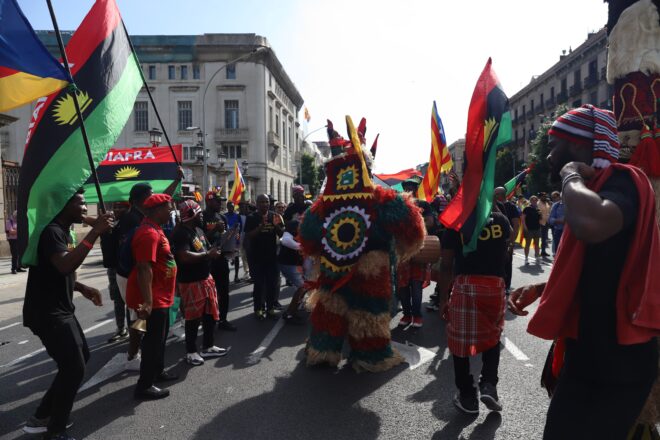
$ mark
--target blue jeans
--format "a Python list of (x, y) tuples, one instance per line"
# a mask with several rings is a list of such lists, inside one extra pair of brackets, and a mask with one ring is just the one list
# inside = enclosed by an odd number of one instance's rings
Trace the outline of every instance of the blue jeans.
[(553, 242), (552, 245), (553, 255), (556, 255), (559, 243), (563, 232), (563, 227), (562, 229), (558, 229), (554, 227), (552, 229)]
[(422, 289), (422, 280), (411, 280), (407, 286), (399, 289), (399, 298), (401, 302), (403, 310), (403, 314), (406, 316), (421, 317)]

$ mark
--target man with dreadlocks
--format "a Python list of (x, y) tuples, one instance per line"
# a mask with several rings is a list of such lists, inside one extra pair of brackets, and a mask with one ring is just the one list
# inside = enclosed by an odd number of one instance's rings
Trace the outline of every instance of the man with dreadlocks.
[(421, 248), (425, 233), (423, 221), (418, 209), (410, 198), (373, 184), (363, 148), (366, 120), (362, 119), (358, 129), (354, 128), (351, 118), (346, 117), (350, 140), (343, 139), (328, 120), (328, 128), (332, 157), (325, 165), (327, 182), (323, 193), (301, 220), (299, 235), (304, 255), (317, 257), (319, 275), (308, 303), (312, 308), (311, 320), (312, 330), (306, 350), (308, 365), (325, 364), (337, 366), (340, 361), (344, 338), (348, 337), (351, 350), (348, 360), (356, 371), (384, 371), (402, 362), (403, 358), (390, 346), (390, 303), (392, 296), (392, 266), (411, 257)]
[(528, 332), (544, 339), (559, 339), (555, 346), (554, 360), (563, 364), (547, 415), (544, 439), (594, 438), (625, 439), (640, 412), (657, 375), (658, 353), (656, 338), (660, 331), (660, 276), (657, 267), (660, 256), (660, 242), (653, 189), (646, 175), (636, 167), (617, 163), (620, 150), (613, 113), (587, 104), (560, 116), (549, 131), (549, 144), (552, 149), (548, 159), (555, 175), (562, 178), (562, 196), (565, 212), (565, 225), (561, 244), (548, 282), (521, 288), (510, 294), (509, 307), (514, 314), (525, 315), (524, 308), (540, 297), (540, 304), (528, 327)]

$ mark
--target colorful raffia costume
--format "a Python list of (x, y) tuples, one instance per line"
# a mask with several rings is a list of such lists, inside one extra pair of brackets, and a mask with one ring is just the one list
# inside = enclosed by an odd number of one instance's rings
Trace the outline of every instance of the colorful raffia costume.
[[(658, 119), (660, 103), (660, 0), (607, 0), (609, 5), (608, 24), (608, 46), (607, 80), (614, 87), (613, 106), (621, 148), (620, 160), (638, 166), (647, 174), (655, 191), (657, 218), (660, 219), (660, 123)], [(660, 378), (657, 379), (637, 424), (630, 433), (629, 439), (656, 439), (660, 437), (655, 427), (660, 421)]]
[(350, 354), (348, 360), (356, 371), (385, 371), (402, 362), (404, 358), (390, 346), (390, 304), (392, 297), (392, 267), (399, 261), (406, 261), (421, 248), (425, 233), (423, 221), (418, 209), (410, 197), (373, 185), (363, 147), (366, 122), (363, 118), (357, 130), (348, 115), (346, 119), (351, 140), (342, 139), (328, 120), (328, 133), (333, 157), (325, 165), (327, 183), (321, 196), (304, 216), (298, 232), (304, 255), (314, 257), (318, 262), (318, 277), (308, 301), (311, 312), (312, 331), (306, 349), (307, 365), (326, 364), (337, 366), (340, 362), (344, 338), (348, 339)]

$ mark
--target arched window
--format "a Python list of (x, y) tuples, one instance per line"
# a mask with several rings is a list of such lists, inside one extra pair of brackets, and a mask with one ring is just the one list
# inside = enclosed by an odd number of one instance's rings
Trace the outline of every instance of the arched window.
[(280, 201), (282, 200), (281, 185), (281, 183), (278, 179), (277, 188), (277, 200)]
[(285, 203), (289, 203), (288, 196), (288, 186), (286, 183), (284, 186), (284, 201)]
[(270, 180), (270, 190), (269, 194), (272, 196), (274, 196), (274, 180), (272, 177)]

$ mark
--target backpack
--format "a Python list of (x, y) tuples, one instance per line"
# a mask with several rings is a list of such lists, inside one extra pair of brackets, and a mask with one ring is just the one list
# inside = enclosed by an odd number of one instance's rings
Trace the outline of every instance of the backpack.
[[(135, 265), (135, 262), (132, 251), (132, 241), (135, 234), (141, 225), (135, 227), (128, 232), (124, 238), (119, 244), (118, 255), (116, 273), (124, 278), (128, 278)], [(153, 226), (148, 224), (148, 226), (153, 228)]]

